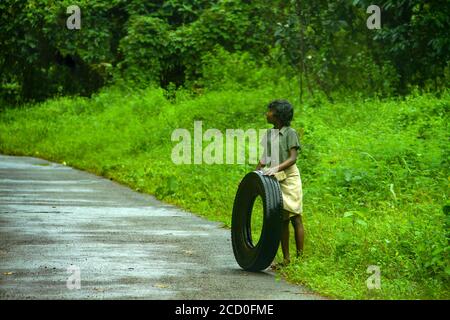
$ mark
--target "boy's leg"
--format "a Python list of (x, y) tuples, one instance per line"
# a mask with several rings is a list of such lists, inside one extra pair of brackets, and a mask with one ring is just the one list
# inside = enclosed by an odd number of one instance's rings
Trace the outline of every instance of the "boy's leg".
[(284, 264), (286, 264), (290, 262), (289, 245), (289, 219), (285, 220), (283, 220), (282, 225), (281, 243), (282, 251), (284, 259)]
[(291, 220), (294, 230), (295, 238), (297, 253), (297, 257), (301, 256), (303, 252), (304, 240), (304, 229), (300, 213), (291, 218)]

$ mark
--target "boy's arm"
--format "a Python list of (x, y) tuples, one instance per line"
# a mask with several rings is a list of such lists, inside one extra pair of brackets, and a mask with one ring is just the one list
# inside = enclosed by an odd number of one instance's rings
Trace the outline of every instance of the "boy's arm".
[(278, 172), (281, 171), (285, 170), (287, 168), (296, 163), (298, 151), (297, 152), (297, 148), (294, 147), (290, 149), (290, 155), (288, 159), (277, 166), (272, 167), (268, 169), (265, 173), (267, 175), (273, 175)]
[(290, 151), (290, 157), (285, 161), (278, 166), (278, 171), (282, 171), (294, 164), (296, 163), (298, 151), (297, 152), (297, 148), (291, 148)]

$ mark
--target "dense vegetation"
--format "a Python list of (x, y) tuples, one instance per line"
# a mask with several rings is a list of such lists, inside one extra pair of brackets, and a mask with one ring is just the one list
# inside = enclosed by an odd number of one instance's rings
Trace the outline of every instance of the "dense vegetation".
[[(411, 96), (404, 100), (343, 102), (332, 104), (324, 102), (318, 107), (308, 103), (298, 110), (292, 126), (301, 132), (304, 148), (298, 161), (304, 185), (305, 222), (307, 235), (305, 257), (283, 271), (290, 280), (304, 283), (323, 294), (345, 298), (449, 298), (448, 233), (449, 224), (448, 187), (449, 180), (448, 115), (450, 96), (448, 92), (440, 99), (429, 95)], [(31, 107), (7, 110), (0, 115), (0, 152), (39, 156), (104, 175), (214, 220), (230, 225), (231, 209), (238, 183), (244, 174), (255, 167), (250, 165), (174, 165), (171, 159), (172, 143), (170, 133), (176, 128), (187, 128), (192, 132), (194, 120), (202, 120), (204, 128), (216, 128), (222, 131), (228, 128), (267, 128), (262, 112), (267, 101), (275, 96), (286, 96), (298, 101), (285, 90), (289, 87), (284, 83), (282, 87), (243, 91), (223, 90), (192, 98), (185, 92), (179, 91), (172, 103), (166, 99), (162, 90), (154, 89), (142, 90), (111, 88), (91, 98), (59, 98)], [(381, 270), (381, 290), (368, 290), (366, 285), (368, 265), (378, 265)]]
[[(5, 0), (0, 3), (0, 69), (0, 153), (38, 156), (103, 175), (196, 213), (229, 226), (233, 201), (239, 180), (255, 165), (175, 165), (171, 159), (172, 148), (171, 133), (175, 128), (186, 128), (192, 132), (194, 121), (203, 121), (203, 128), (229, 129), (268, 128), (263, 113), (268, 102), (275, 98), (287, 98), (296, 106), (293, 127), (299, 132), (303, 147), (297, 163), (302, 173), (306, 233), (305, 256), (280, 271), (291, 281), (305, 284), (323, 295), (341, 298), (422, 298), (449, 299), (450, 274), (448, 232), (450, 223), (448, 193), (450, 178), (449, 120), (450, 90), (448, 5), (446, 1), (380, 0), (382, 29), (373, 31), (366, 27), (368, 1), (206, 0), (133, 1), (111, 0), (52, 1), (47, 0), (20, 2)], [(78, 3), (82, 11), (81, 30), (65, 29), (67, 6)], [(366, 284), (370, 264), (381, 269), (381, 289), (369, 290)]]
[[(367, 0), (306, 1), (278, 0), (172, 0), (165, 1), (119, 0), (106, 1), (96, 0), (33, 0), (27, 1), (3, 0), (0, 4), (0, 23), (2, 30), (0, 37), (0, 98), (10, 103), (42, 99), (59, 94), (74, 94), (89, 95), (104, 85), (119, 78), (132, 80), (139, 85), (153, 84), (164, 87), (173, 86), (200, 90), (207, 86), (203, 78), (202, 61), (218, 46), (229, 53), (247, 54), (257, 67), (266, 66), (279, 68), (279, 73), (300, 80), (301, 89), (313, 94), (318, 90), (325, 93), (331, 101), (338, 92), (358, 92), (367, 96), (399, 94), (407, 94), (414, 86), (439, 91), (449, 82), (450, 26), (448, 15), (449, 6), (446, 0), (423, 1), (419, 0), (380, 0), (382, 29), (369, 30), (365, 24), (370, 15), (366, 11), (371, 2)], [(74, 4), (79, 5), (81, 12), (81, 30), (69, 30), (66, 26), (67, 15), (66, 8)]]

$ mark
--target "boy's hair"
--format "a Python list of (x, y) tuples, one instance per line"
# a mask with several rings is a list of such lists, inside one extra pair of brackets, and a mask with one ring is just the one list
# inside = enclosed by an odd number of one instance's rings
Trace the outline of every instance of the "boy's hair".
[(271, 109), (275, 111), (275, 115), (281, 122), (283, 126), (290, 126), (290, 124), (293, 118), (293, 106), (286, 100), (274, 100), (268, 104), (268, 109)]

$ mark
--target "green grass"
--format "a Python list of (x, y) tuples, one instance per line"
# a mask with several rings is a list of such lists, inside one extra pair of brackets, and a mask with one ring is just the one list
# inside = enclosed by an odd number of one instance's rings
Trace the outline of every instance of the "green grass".
[[(194, 120), (203, 120), (203, 132), (208, 128), (216, 128), (224, 132), (228, 128), (269, 128), (262, 114), (268, 101), (277, 97), (286, 97), (295, 103), (296, 111), (292, 125), (301, 135), (303, 149), (297, 163), (301, 171), (304, 194), (304, 219), (306, 238), (304, 257), (280, 271), (290, 281), (303, 284), (325, 296), (348, 299), (449, 299), (448, 192), (449, 180), (448, 114), (450, 103), (449, 92), (439, 98), (430, 95), (415, 95), (402, 100), (350, 100), (333, 104), (309, 100), (301, 105), (286, 87), (208, 92), (194, 98), (184, 91), (177, 91), (175, 100), (168, 101), (160, 88), (134, 91), (116, 87), (108, 88), (91, 98), (58, 98), (39, 104), (4, 110), (0, 115), (0, 153), (35, 156), (62, 163), (107, 177), (207, 218), (230, 226), (233, 201), (239, 182), (246, 173), (254, 169), (255, 165), (174, 165), (171, 160), (172, 147), (171, 134), (175, 128), (186, 128), (192, 132)], [(366, 283), (369, 265), (379, 266), (381, 273), (381, 289), (368, 290)], [(291, 230), (291, 251), (295, 249)]]

